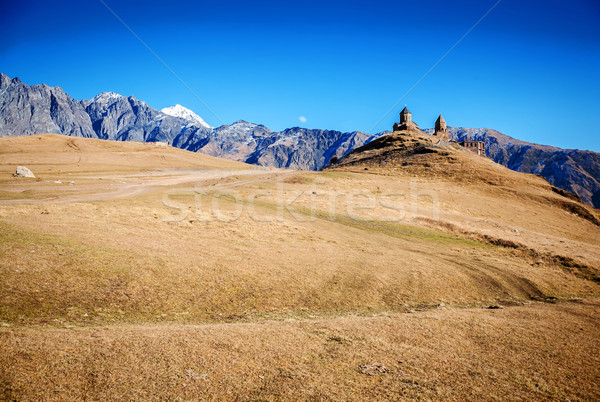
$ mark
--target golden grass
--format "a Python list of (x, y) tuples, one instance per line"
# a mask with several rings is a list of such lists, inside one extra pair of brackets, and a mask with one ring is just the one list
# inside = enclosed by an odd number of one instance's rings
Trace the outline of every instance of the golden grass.
[[(0, 329), (0, 394), (5, 399), (48, 400), (99, 399), (157, 400), (174, 399), (303, 400), (312, 399), (365, 400), (369, 399), (504, 400), (594, 400), (600, 398), (600, 356), (598, 352), (600, 315), (598, 302), (564, 303), (538, 304), (494, 310), (444, 308), (411, 314), (386, 314), (370, 317), (347, 316), (325, 320), (266, 322), (244, 324), (121, 326), (42, 330), (30, 328)], [(375, 363), (385, 366), (387, 373), (371, 376), (359, 372), (359, 366)]]
[[(0, 157), (0, 240), (0, 399), (404, 399), (598, 399), (598, 309), (600, 253), (600, 227), (582, 213), (583, 206), (561, 195), (535, 177), (506, 172), (487, 161), (472, 160), (476, 179), (461, 179), (459, 165), (476, 156), (459, 157), (447, 174), (438, 166), (430, 176), (426, 166), (417, 164), (408, 169), (350, 166), (318, 173), (247, 169), (246, 165), (164, 148), (94, 141), (56, 136), (10, 139)], [(13, 161), (30, 157), (45, 177), (40, 180), (11, 179), (9, 173)], [(388, 371), (375, 377), (359, 373), (358, 365), (382, 363)], [(59, 174), (49, 161), (58, 154), (65, 158)], [(56, 179), (76, 181), (74, 186), (54, 185)], [(487, 182), (478, 177), (489, 171), (491, 176)], [(506, 307), (500, 310), (481, 309), (493, 305)], [(425, 196), (411, 197), (411, 190)]]
[(0, 178), (6, 178), (15, 171), (16, 166), (20, 165), (27, 166), (39, 177), (74, 172), (82, 173), (119, 171), (124, 172), (146, 171), (166, 168), (189, 169), (248, 169), (252, 167), (242, 163), (195, 153), (171, 147), (156, 146), (151, 143), (121, 142), (70, 137), (54, 134), (42, 134), (28, 137), (10, 137), (0, 138)]
[[(444, 232), (398, 224), (351, 220), (347, 216), (299, 222), (287, 215), (283, 222), (276, 221), (274, 206), (256, 208), (263, 218), (272, 218), (271, 222), (256, 221), (245, 216), (234, 222), (198, 222), (193, 214), (181, 222), (163, 222), (171, 215), (167, 207), (156, 208), (158, 195), (149, 195), (132, 206), (131, 199), (83, 204), (31, 206), (3, 218), (14, 223), (2, 226), (0, 265), (2, 294), (0, 319), (10, 324), (81, 325), (109, 323), (243, 321), (272, 318), (341, 315), (351, 312), (403, 311), (442, 302), (456, 306), (486, 305), (502, 302), (520, 302), (532, 299), (582, 297), (597, 291), (598, 285), (564, 272), (560, 267), (499, 247)], [(234, 209), (234, 204), (219, 198), (223, 214)]]

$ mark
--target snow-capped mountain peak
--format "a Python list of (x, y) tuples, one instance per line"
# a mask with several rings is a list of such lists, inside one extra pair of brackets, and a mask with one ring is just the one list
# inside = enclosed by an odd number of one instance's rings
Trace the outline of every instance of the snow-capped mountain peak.
[(205, 128), (212, 129), (212, 127), (206, 123), (203, 119), (191, 110), (184, 107), (178, 104), (174, 106), (161, 109), (161, 112), (168, 115), (185, 119), (195, 124)]

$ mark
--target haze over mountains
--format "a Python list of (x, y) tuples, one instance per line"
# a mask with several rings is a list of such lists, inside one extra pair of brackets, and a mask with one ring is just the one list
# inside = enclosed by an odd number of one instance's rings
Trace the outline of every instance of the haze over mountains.
[[(306, 170), (318, 170), (326, 166), (333, 157), (341, 157), (385, 133), (370, 134), (357, 131), (344, 133), (339, 131), (300, 128), (296, 127), (274, 132), (264, 126), (240, 120), (229, 125), (212, 128), (199, 116), (179, 104), (159, 111), (133, 96), (126, 97), (112, 92), (104, 92), (89, 100), (76, 101), (59, 87), (51, 87), (44, 84), (31, 86), (0, 73), (0, 137), (33, 135), (43, 133), (54, 133), (72, 136), (122, 141), (165, 142), (182, 149), (259, 165)], [(475, 139), (485, 141), (487, 156), (496, 162), (520, 172), (538, 174), (556, 186), (576, 194), (587, 203), (600, 208), (600, 154), (591, 151), (569, 150), (524, 142), (486, 128), (466, 128), (448, 127), (452, 140)]]

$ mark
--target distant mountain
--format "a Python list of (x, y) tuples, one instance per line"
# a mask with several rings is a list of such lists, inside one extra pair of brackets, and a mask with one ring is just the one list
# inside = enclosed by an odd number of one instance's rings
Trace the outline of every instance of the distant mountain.
[(249, 154), (255, 150), (259, 142), (273, 134), (267, 127), (240, 120), (230, 125), (225, 125), (218, 127), (207, 133), (191, 132), (184, 133), (174, 141), (173, 146), (196, 152), (199, 151), (214, 156), (245, 162)]
[(318, 170), (326, 166), (333, 157), (339, 158), (356, 148), (363, 145), (377, 137), (377, 135), (371, 135), (357, 131), (348, 133), (330, 130), (323, 130), (294, 127), (275, 133), (271, 136), (262, 140), (254, 151), (248, 157), (245, 162), (266, 166), (273, 166), (306, 170)]
[[(215, 128), (208, 126), (201, 117), (190, 110), (179, 105), (159, 111), (133, 96), (128, 97), (112, 92), (104, 92), (91, 99), (79, 102), (70, 97), (58, 87), (49, 87), (44, 84), (30, 87), (1, 73), (2, 85), (0, 119), (0, 135), (20, 136), (46, 132), (121, 141), (166, 142), (176, 147), (219, 157), (266, 166), (270, 166), (309, 170), (317, 170), (325, 166), (333, 156), (339, 157), (377, 136), (359, 132), (345, 133), (337, 131), (309, 129), (296, 127), (279, 132), (274, 132), (264, 126), (247, 122), (242, 120)], [(40, 100), (39, 91), (44, 94)]]
[[(180, 105), (158, 111), (133, 96), (126, 97), (112, 92), (104, 92), (89, 100), (78, 101), (70, 97), (59, 87), (50, 87), (45, 84), (30, 86), (0, 73), (0, 137), (53, 133), (122, 141), (165, 142), (182, 149), (259, 165), (308, 170), (320, 170), (334, 158), (339, 158), (386, 133), (370, 134), (359, 132), (344, 132), (296, 127), (274, 132), (262, 125), (250, 123), (242, 120), (215, 128), (208, 126), (200, 116)], [(577, 194), (584, 201), (600, 209), (600, 154), (591, 151), (567, 150), (520, 141), (490, 129), (458, 128), (448, 127), (452, 140), (475, 139), (485, 141), (487, 155), (496, 162), (520, 172), (538, 174), (557, 187)]]
[(171, 143), (181, 133), (189, 130), (193, 131), (204, 128), (195, 126), (185, 119), (168, 115), (153, 108), (133, 96), (126, 97), (112, 92), (104, 92), (89, 100), (80, 101), (91, 120), (93, 129), (98, 138), (111, 140), (128, 141), (154, 142), (158, 141)]
[(305, 170), (318, 170), (324, 167), (334, 155), (339, 158), (356, 147), (362, 145), (376, 137), (368, 134), (359, 132), (345, 133), (338, 131), (310, 129), (295, 127), (279, 132), (273, 132), (263, 125), (258, 125), (241, 120), (229, 125), (224, 125), (213, 129), (211, 133), (192, 131), (185, 132), (174, 140), (173, 146), (197, 152), (198, 151), (211, 155), (259, 165)]
[(25, 85), (17, 78), (12, 79), (0, 72), (0, 137), (32, 135), (42, 133), (54, 133), (80, 137), (95, 137), (90, 118), (80, 103), (69, 96), (59, 87), (51, 87), (44, 84), (32, 86)]
[(162, 113), (172, 116), (182, 118), (197, 126), (202, 127), (209, 129), (213, 128), (205, 122), (202, 118), (192, 111), (178, 104), (174, 106), (161, 109)]

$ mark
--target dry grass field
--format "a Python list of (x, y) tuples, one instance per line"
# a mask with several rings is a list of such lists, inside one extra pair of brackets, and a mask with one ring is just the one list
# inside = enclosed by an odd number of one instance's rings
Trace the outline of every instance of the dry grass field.
[[(600, 398), (600, 229), (597, 212), (536, 176), (517, 173), (454, 147), (437, 147), (428, 137), (387, 137), (321, 172), (300, 172), (261, 168), (162, 146), (43, 135), (0, 140), (0, 398), (21, 400), (114, 399), (343, 399), (556, 399), (587, 400)], [(28, 166), (38, 178), (11, 178), (17, 165)]]

